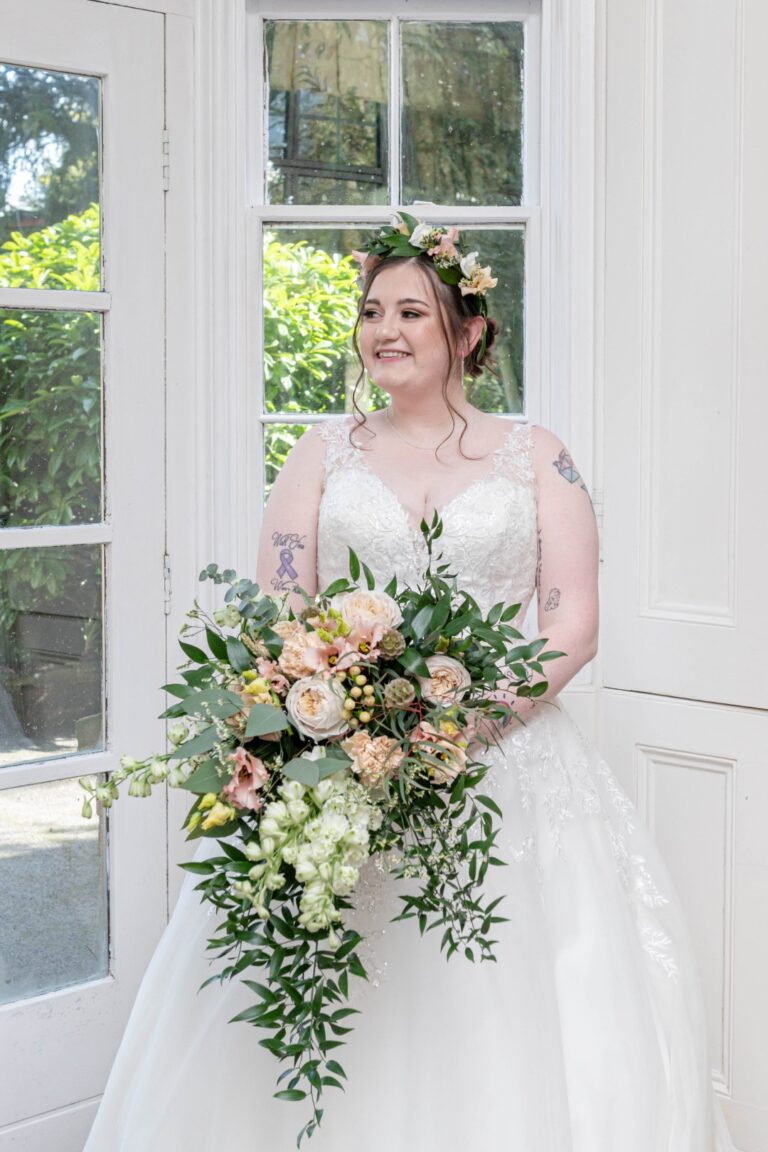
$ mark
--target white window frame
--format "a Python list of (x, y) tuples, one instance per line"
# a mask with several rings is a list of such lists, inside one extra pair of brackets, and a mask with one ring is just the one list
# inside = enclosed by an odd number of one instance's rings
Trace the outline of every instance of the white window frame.
[(480, 226), (519, 225), (523, 230), (525, 250), (524, 351), (525, 412), (512, 416), (517, 420), (536, 418), (539, 412), (540, 284), (541, 245), (540, 234), (540, 182), (541, 0), (486, 0), (468, 16), (464, 0), (423, 0), (415, 7), (403, 0), (394, 0), (385, 9), (373, 0), (359, 0), (356, 4), (335, 0), (310, 12), (305, 1), (249, 0), (247, 11), (248, 103), (248, 205), (247, 209), (248, 315), (254, 319), (248, 362), (250, 379), (258, 384), (260, 434), (256, 458), (259, 462), (259, 497), (263, 500), (265, 431), (270, 424), (308, 424), (325, 418), (316, 413), (263, 413), (263, 234), (268, 225), (359, 224), (372, 227), (387, 220), (391, 210), (400, 206), (394, 201), (388, 205), (290, 205), (265, 203), (265, 145), (267, 138), (267, 78), (263, 75), (264, 47), (263, 30), (265, 20), (378, 20), (389, 23), (389, 70), (390, 74), (388, 186), (394, 193), (400, 186), (401, 100), (401, 71), (400, 32), (402, 22), (485, 23), (495, 20), (520, 21), (524, 29), (523, 108), (523, 190), (521, 206), (460, 206), (435, 203), (401, 204), (424, 221)]

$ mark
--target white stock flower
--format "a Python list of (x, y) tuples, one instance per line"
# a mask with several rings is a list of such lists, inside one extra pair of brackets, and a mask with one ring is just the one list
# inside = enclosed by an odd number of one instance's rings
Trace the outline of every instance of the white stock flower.
[(277, 791), (286, 803), (290, 804), (291, 801), (300, 800), (304, 797), (306, 790), (305, 785), (297, 780), (288, 779), (278, 787)]
[(305, 820), (309, 813), (310, 809), (307, 803), (302, 799), (288, 801), (288, 811), (291, 821), (295, 824), (300, 824)]

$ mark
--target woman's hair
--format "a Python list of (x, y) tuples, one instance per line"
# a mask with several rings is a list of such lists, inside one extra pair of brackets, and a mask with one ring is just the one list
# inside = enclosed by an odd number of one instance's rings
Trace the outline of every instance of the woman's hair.
[[(350, 432), (350, 442), (354, 432), (367, 423), (366, 416), (358, 403), (358, 394), (365, 377), (365, 370), (359, 345), (359, 334), (365, 308), (373, 284), (382, 270), (398, 265), (413, 264), (430, 287), (433, 298), (438, 305), (437, 312), (448, 353), (448, 370), (442, 384), (442, 396), (452, 420), (452, 430), (437, 447), (435, 453), (452, 434), (458, 417), (464, 425), (459, 441), (459, 450), (463, 453), (461, 443), (467, 428), (467, 421), (454, 407), (448, 396), (448, 384), (460, 363), (463, 375), (476, 379), (487, 365), (493, 371), (493, 362), (489, 354), (498, 330), (497, 322), (491, 318), (485, 318), (485, 340), (478, 340), (467, 356), (462, 358), (458, 351), (461, 340), (466, 336), (466, 323), (478, 314), (471, 304), (468, 297), (462, 296), (458, 286), (445, 283), (438, 274), (431, 259), (425, 254), (411, 257), (390, 257), (375, 265), (366, 276), (353, 333), (352, 342), (361, 368), (353, 392), (353, 406), (357, 422)], [(367, 429), (370, 435), (376, 434)]]

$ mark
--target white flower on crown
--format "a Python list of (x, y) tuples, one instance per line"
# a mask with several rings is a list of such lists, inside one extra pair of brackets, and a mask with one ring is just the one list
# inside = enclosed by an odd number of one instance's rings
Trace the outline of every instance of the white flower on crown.
[(463, 275), (466, 279), (471, 279), (476, 266), (478, 253), (477, 250), (469, 253), (460, 260), (460, 268)]
[(431, 246), (432, 236), (435, 230), (433, 225), (425, 223), (421, 223), (415, 228), (410, 237), (410, 242), (414, 247), (427, 248)]

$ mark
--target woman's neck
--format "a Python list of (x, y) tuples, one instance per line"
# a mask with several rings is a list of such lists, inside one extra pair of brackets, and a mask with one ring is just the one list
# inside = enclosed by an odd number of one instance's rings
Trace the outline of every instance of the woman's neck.
[(436, 434), (449, 435), (455, 422), (460, 429), (464, 427), (461, 417), (469, 422), (472, 415), (477, 411), (466, 399), (460, 384), (457, 388), (449, 387), (447, 396), (451, 409), (447, 405), (441, 389), (436, 391), (430, 390), (428, 395), (411, 393), (390, 398), (389, 415), (392, 423), (400, 432), (425, 439)]

